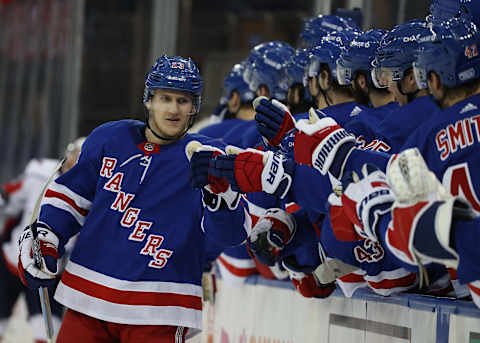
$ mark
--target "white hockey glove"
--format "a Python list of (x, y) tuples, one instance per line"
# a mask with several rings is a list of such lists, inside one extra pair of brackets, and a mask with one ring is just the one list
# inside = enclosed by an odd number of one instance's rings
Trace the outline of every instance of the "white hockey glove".
[(18, 264), (19, 275), (23, 284), (32, 289), (54, 286), (56, 282), (56, 277), (61, 269), (59, 263), (59, 249), (62, 254), (64, 249), (58, 247), (62, 245), (55, 233), (51, 231), (47, 225), (42, 223), (38, 223), (37, 228), (41, 252), (43, 256), (41, 262), (42, 266), (37, 266), (34, 260), (32, 248), (33, 244), (33, 236), (30, 227), (25, 228), (23, 233), (19, 239), (19, 246), (20, 252)]

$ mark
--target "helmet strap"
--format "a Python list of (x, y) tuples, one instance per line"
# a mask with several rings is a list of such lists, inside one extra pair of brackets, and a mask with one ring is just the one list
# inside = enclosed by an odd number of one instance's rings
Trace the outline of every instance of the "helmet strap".
[(175, 138), (168, 138), (161, 135), (154, 131), (151, 127), (149, 123), (149, 119), (150, 117), (148, 108), (144, 108), (145, 112), (145, 118), (146, 126), (152, 133), (156, 138), (167, 141), (175, 141), (180, 138), (184, 136), (189, 129), (193, 126), (195, 119), (196, 115), (192, 115), (190, 116), (188, 124), (186, 128), (183, 132), (182, 134)]

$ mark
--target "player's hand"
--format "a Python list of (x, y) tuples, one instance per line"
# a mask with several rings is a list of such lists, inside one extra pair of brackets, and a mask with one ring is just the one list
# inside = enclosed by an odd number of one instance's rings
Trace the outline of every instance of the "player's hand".
[(325, 176), (329, 172), (339, 180), (342, 176), (344, 163), (349, 154), (354, 148), (355, 138), (335, 122), (335, 120), (329, 117), (319, 118), (315, 110), (309, 112), (309, 119), (303, 119), (296, 122), (296, 127), (297, 131), (295, 135), (294, 146), (294, 152), (295, 160), (297, 163), (312, 166)]
[(20, 251), (18, 265), (19, 275), (21, 280), (24, 285), (32, 289), (36, 289), (42, 287), (50, 287), (55, 285), (57, 275), (60, 269), (59, 263), (59, 250), (60, 242), (56, 234), (51, 231), (48, 226), (42, 223), (37, 223), (37, 229), (40, 246), (40, 250), (43, 256), (41, 263), (43, 267), (35, 264), (32, 247), (33, 243), (33, 236), (30, 227), (25, 228), (19, 240), (19, 245)]
[(245, 193), (262, 191), (276, 196), (284, 199), (291, 185), (295, 169), (295, 163), (285, 157), (282, 153), (278, 152), (274, 153), (270, 151), (264, 152), (253, 149), (242, 150), (237, 148), (227, 147), (227, 153), (235, 153), (224, 156), (220, 155), (215, 158), (213, 175), (220, 178), (226, 178), (232, 187), (233, 190)]
[(223, 151), (215, 147), (204, 145), (197, 141), (193, 141), (187, 144), (186, 151), (187, 157), (190, 161), (191, 171), (191, 183), (194, 188), (200, 188), (202, 192), (202, 200), (205, 206), (212, 211), (216, 211), (220, 208), (222, 204), (226, 204), (229, 209), (234, 209), (238, 206), (240, 198), (239, 194), (231, 189), (227, 179), (222, 177), (218, 177), (212, 174), (214, 161), (216, 156), (223, 155)]
[(311, 268), (306, 268), (299, 266), (294, 254), (283, 259), (282, 262), (283, 267), (287, 270), (295, 288), (302, 296), (309, 298), (315, 297), (316, 298), (325, 298), (332, 294), (335, 289), (335, 283), (322, 284), (316, 277)]
[(254, 100), (253, 105), (256, 113), (255, 118), (257, 130), (261, 133), (260, 134), (268, 140), (269, 144), (275, 147), (279, 145), (285, 135), (291, 130), (295, 128), (295, 122), (287, 107), (283, 104), (275, 99), (270, 101), (267, 97), (261, 96)]
[(362, 168), (360, 177), (357, 173), (350, 171), (346, 172), (342, 179), (342, 186), (343, 192), (341, 199), (344, 213), (353, 225), (356, 231), (361, 237), (370, 239), (376, 241), (378, 240), (376, 229), (381, 216), (389, 212), (394, 201), (394, 197), (388, 184), (386, 175), (375, 166), (371, 164), (364, 164)]
[(269, 266), (273, 266), (277, 261), (279, 254), (291, 240), (296, 230), (296, 223), (294, 217), (290, 214), (279, 208), (272, 208), (267, 210), (265, 214), (258, 221), (247, 239), (247, 245), (254, 254), (257, 259), (262, 263)]

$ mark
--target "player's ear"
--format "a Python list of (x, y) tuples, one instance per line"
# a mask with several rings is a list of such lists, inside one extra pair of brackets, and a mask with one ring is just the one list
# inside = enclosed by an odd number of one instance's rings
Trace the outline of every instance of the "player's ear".
[(324, 70), (322, 70), (319, 75), (318, 80), (319, 85), (321, 88), (322, 89), (328, 89), (330, 84), (330, 75), (328, 71)]
[(439, 76), (434, 72), (433, 71), (429, 73), (427, 80), (427, 84), (430, 91), (437, 91), (441, 90), (442, 86)]
[(359, 74), (357, 78), (357, 83), (361, 90), (365, 90), (367, 87), (367, 81), (365, 75), (361, 74)]
[(151, 102), (152, 100), (151, 99), (149, 100), (145, 103), (145, 107), (149, 110), (151, 110), (151, 106), (152, 108)]

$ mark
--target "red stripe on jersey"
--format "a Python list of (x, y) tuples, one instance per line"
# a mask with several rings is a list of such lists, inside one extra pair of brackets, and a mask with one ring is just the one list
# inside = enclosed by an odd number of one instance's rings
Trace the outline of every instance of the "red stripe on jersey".
[(46, 192), (45, 197), (48, 198), (57, 198), (67, 203), (79, 213), (83, 216), (87, 215), (89, 211), (80, 207), (76, 204), (74, 200), (65, 195), (65, 194), (54, 191), (50, 189), (49, 188)]
[(378, 289), (392, 289), (398, 287), (405, 287), (414, 285), (416, 280), (416, 275), (414, 272), (403, 277), (396, 279), (385, 279), (379, 282), (367, 281), (369, 285), (373, 288)]
[(226, 261), (227, 260), (220, 256), (219, 255), (218, 259), (227, 270), (232, 274), (239, 277), (246, 277), (250, 275), (253, 275), (258, 273), (257, 269), (255, 267), (251, 268), (239, 268), (234, 266)]
[(451, 268), (447, 268), (447, 270), (449, 274), (451, 280), (457, 280), (457, 271), (455, 269)]
[(146, 292), (142, 291), (128, 291), (118, 290), (95, 283), (72, 274), (65, 270), (62, 277), (62, 282), (67, 286), (83, 293), (87, 295), (113, 303), (129, 305), (154, 306), (175, 306), (198, 310), (202, 310), (202, 302), (201, 297), (197, 296), (171, 293)]
[(467, 284), (467, 285), (472, 292), (476, 294), (474, 295), (480, 296), (480, 288), (476, 287), (471, 284)]
[(371, 183), (372, 187), (383, 187), (390, 188), (390, 187), (386, 182), (382, 182), (376, 181)]
[(339, 278), (342, 282), (351, 283), (355, 283), (364, 282), (364, 276), (362, 275), (351, 273), (348, 274), (343, 276)]

